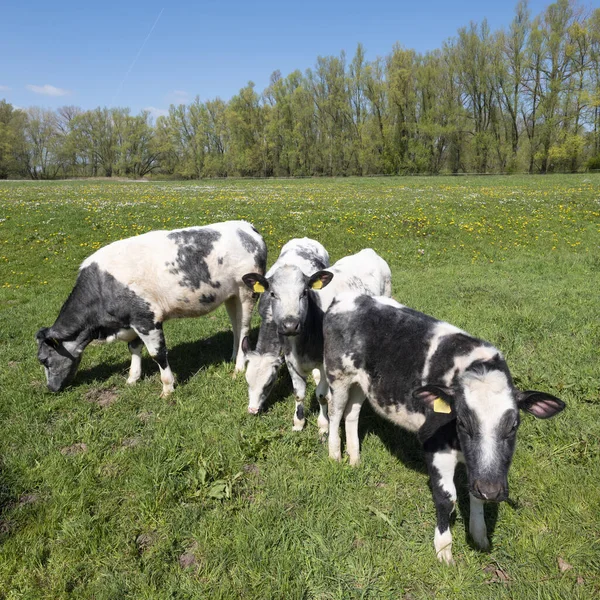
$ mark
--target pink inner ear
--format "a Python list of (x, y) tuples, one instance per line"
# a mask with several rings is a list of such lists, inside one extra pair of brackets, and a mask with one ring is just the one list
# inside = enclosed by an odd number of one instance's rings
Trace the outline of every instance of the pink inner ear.
[(539, 401), (535, 403), (532, 403), (529, 407), (529, 411), (537, 417), (541, 417), (542, 418), (550, 416), (556, 412), (556, 405), (549, 401)]
[(434, 401), (440, 396), (428, 391), (423, 391), (418, 393), (418, 397), (424, 402), (430, 406), (432, 406)]

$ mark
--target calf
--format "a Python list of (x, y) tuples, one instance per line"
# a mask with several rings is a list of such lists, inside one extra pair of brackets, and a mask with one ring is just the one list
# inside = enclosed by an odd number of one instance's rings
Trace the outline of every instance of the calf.
[[(326, 432), (328, 427), (326, 397), (328, 388), (323, 369), (323, 333), (322, 328), (323, 314), (338, 293), (351, 291), (374, 295), (391, 295), (391, 274), (388, 264), (373, 249), (364, 249), (358, 253), (338, 260), (329, 270), (319, 270), (309, 277), (296, 266), (287, 265), (277, 271), (269, 278), (253, 273), (244, 276), (245, 283), (256, 292), (269, 294), (272, 326), (285, 341), (284, 350), (285, 358), (292, 380), (296, 401), (293, 430), (302, 430), (305, 424), (304, 403), (307, 376), (311, 369), (319, 369), (320, 375), (316, 393), (320, 406), (318, 425), (321, 433)], [(250, 393), (265, 400), (270, 390), (258, 389)]]
[(250, 223), (243, 221), (230, 221), (207, 226), (165, 231), (155, 231), (109, 244), (88, 257), (81, 265), (75, 286), (62, 308), (54, 325), (37, 331), (38, 357), (45, 369), (48, 388), (54, 392), (61, 390), (73, 379), (85, 348), (93, 340), (110, 341), (120, 339), (128, 342), (131, 355), (128, 383), (134, 383), (141, 377), (141, 353), (143, 344), (160, 367), (163, 397), (173, 391), (174, 378), (168, 363), (162, 324), (167, 319), (205, 315), (224, 302), (232, 324), (234, 341), (232, 357), (237, 371), (244, 368), (243, 352), (238, 352), (242, 340), (248, 332), (254, 300), (242, 280), (242, 275), (252, 268), (263, 273), (266, 266), (266, 247), (262, 238)]
[[(277, 328), (273, 321), (271, 302), (271, 297), (269, 293), (262, 293), (257, 307), (262, 319), (257, 344), (255, 351), (250, 351), (249, 338), (244, 338), (242, 346), (247, 363), (246, 372), (249, 394), (248, 412), (256, 415), (268, 396), (276, 381), (279, 368), (284, 360), (286, 339), (278, 333)], [(326, 250), (319, 242), (305, 237), (300, 239), (292, 239), (282, 247), (279, 257), (266, 274), (265, 278), (269, 281), (276, 279), (280, 270), (290, 266), (298, 268), (307, 278), (316, 271), (322, 270), (329, 266), (329, 256)], [(251, 286), (254, 288), (254, 279)]]
[(515, 446), (520, 409), (540, 418), (550, 418), (566, 406), (561, 400), (543, 392), (516, 390), (502, 354), (489, 343), (475, 338), (453, 326), (401, 305), (389, 298), (375, 298), (363, 295), (343, 295), (334, 301), (324, 319), (324, 362), (330, 388), (329, 409), (329, 456), (341, 460), (339, 429), (341, 418), (345, 416), (346, 446), (352, 466), (359, 462), (358, 418), (361, 406), (367, 396), (376, 413), (406, 429), (416, 433), (424, 448), (437, 515), (434, 545), (439, 561), (452, 563), (452, 538), (449, 527), (450, 516), (455, 507), (456, 491), (453, 480), (456, 464), (460, 461), (466, 463), (470, 501), (469, 533), (481, 549), (489, 548), (483, 510), (483, 501), (499, 502), (509, 497), (507, 476)]

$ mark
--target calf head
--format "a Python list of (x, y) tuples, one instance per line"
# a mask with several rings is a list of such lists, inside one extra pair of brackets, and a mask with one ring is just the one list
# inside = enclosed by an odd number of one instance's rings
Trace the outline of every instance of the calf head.
[(283, 361), (283, 356), (271, 353), (259, 354), (261, 353), (251, 351), (248, 337), (245, 337), (242, 342), (242, 349), (247, 366), (245, 375), (248, 386), (249, 399), (248, 410), (249, 414), (257, 414), (264, 404), (276, 382), (278, 371)]
[(508, 499), (508, 472), (515, 449), (517, 430), (520, 422), (519, 409), (528, 412), (538, 418), (550, 418), (564, 409), (566, 405), (561, 400), (547, 393), (535, 391), (520, 391), (515, 388), (505, 361), (498, 355), (491, 360), (474, 362), (460, 375), (455, 375), (450, 386), (426, 385), (414, 391), (413, 396), (422, 400), (435, 412), (448, 413), (456, 419), (456, 429), (461, 450), (464, 456), (468, 474), (469, 492), (481, 500), (499, 502)]
[(75, 375), (81, 359), (81, 353), (73, 354), (72, 349), (65, 347), (65, 343), (54, 336), (49, 328), (41, 328), (36, 335), (36, 340), (38, 344), (38, 359), (45, 369), (47, 384), (48, 389), (53, 392), (57, 392), (63, 389), (71, 382)]
[(290, 265), (286, 265), (276, 270), (268, 279), (257, 273), (246, 274), (242, 278), (245, 284), (255, 292), (260, 294), (267, 293), (269, 297), (272, 318), (280, 335), (295, 336), (301, 333), (307, 316), (309, 303), (308, 294), (310, 290), (320, 289), (328, 285), (333, 277), (331, 272), (323, 270), (316, 272), (309, 278), (297, 267)]

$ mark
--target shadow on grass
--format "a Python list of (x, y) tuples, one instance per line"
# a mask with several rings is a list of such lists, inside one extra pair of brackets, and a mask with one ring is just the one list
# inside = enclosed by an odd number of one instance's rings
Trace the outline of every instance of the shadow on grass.
[[(209, 337), (169, 347), (167, 338), (168, 359), (178, 385), (183, 385), (200, 371), (211, 365), (230, 361), (233, 343), (233, 335), (231, 331), (223, 331)], [(123, 374), (126, 378), (130, 363), (130, 356), (126, 343), (118, 343), (123, 351), (124, 361), (117, 363), (105, 363), (96, 365), (88, 369), (83, 369), (78, 372), (72, 385), (75, 386), (104, 380), (116, 374)], [(151, 377), (159, 372), (158, 366), (147, 354), (144, 349), (142, 364), (142, 377)]]

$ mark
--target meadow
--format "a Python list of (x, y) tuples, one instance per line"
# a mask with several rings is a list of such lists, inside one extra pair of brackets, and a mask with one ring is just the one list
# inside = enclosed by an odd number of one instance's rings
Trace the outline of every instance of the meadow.
[[(591, 598), (600, 596), (600, 175), (553, 176), (240, 180), (185, 182), (0, 182), (0, 600), (28, 599), (209, 598), (313, 599), (472, 598)], [(158, 367), (145, 355), (143, 379), (134, 387), (125, 384), (130, 357), (123, 343), (89, 346), (73, 384), (61, 394), (48, 393), (36, 356), (35, 331), (52, 323), (74, 283), (79, 263), (102, 244), (153, 229), (168, 229), (241, 218), (251, 221), (266, 239), (270, 265), (287, 239), (307, 235), (323, 243), (334, 260), (365, 247), (375, 248), (392, 266), (394, 298), (490, 341), (502, 350), (520, 389), (541, 389), (564, 399), (568, 409), (548, 422), (524, 414), (510, 477), (511, 501), (485, 509), (492, 549), (478, 552), (467, 537), (468, 505), (463, 475), (459, 475), (459, 504), (453, 530), (455, 567), (438, 564), (433, 547), (435, 513), (422, 454), (415, 438), (378, 418), (365, 403), (361, 416), (362, 465), (355, 469), (329, 460), (316, 428), (317, 405), (313, 395), (304, 432), (292, 432), (293, 398), (288, 374), (283, 370), (266, 412), (258, 417), (246, 414), (247, 392), (244, 376), (232, 377), (230, 326), (223, 306), (207, 317), (167, 322), (165, 332), (178, 387), (168, 401), (160, 398)]]

